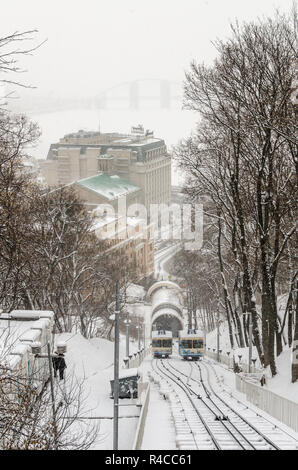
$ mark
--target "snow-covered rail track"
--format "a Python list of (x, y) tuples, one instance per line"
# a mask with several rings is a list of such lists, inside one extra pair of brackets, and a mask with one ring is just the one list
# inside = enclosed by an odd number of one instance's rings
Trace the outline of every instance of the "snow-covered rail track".
[(160, 394), (169, 400), (175, 428), (177, 446), (181, 449), (248, 450), (293, 450), (298, 448), (298, 441), (280, 427), (245, 404), (230, 396), (227, 392), (215, 391), (209, 375), (213, 369), (212, 365), (207, 364), (203, 361), (198, 363), (186, 362), (173, 359), (166, 360), (152, 360), (153, 373), (151, 379), (158, 383), (160, 387)]
[(214, 374), (217, 379), (218, 379), (216, 372), (211, 364), (210, 364), (204, 361), (194, 364), (200, 370), (200, 379), (206, 393), (213, 397), (212, 398), (213, 403), (219, 408), (224, 415), (228, 416), (231, 422), (237, 422), (239, 419), (246, 423), (253, 430), (265, 439), (269, 445), (273, 448), (281, 450), (298, 450), (298, 441), (281, 427), (271, 421), (257, 412), (246, 404), (238, 400), (226, 391), (226, 390), (218, 392), (215, 391), (210, 379), (210, 369)]
[(207, 450), (220, 448), (217, 442), (209, 431), (202, 419), (198, 419), (198, 413), (194, 411), (196, 408), (190, 393), (184, 385), (182, 381), (180, 383), (174, 378), (169, 375), (164, 368), (159, 365), (163, 361), (152, 360), (152, 365), (153, 373), (150, 378), (160, 385), (160, 394), (169, 399), (175, 428), (176, 440), (176, 444), (179, 449), (196, 450)]
[[(160, 383), (160, 393), (169, 399), (176, 432), (176, 442), (178, 447), (182, 449), (190, 449), (247, 450), (278, 449), (278, 447), (266, 439), (261, 433), (254, 429), (244, 420), (242, 420), (240, 416), (236, 419), (230, 420), (228, 416), (223, 413), (221, 408), (210, 398), (210, 393), (205, 389), (201, 380), (196, 379), (192, 376), (195, 371), (192, 363), (188, 363), (192, 370), (190, 376), (172, 365), (172, 360), (165, 361), (161, 360), (153, 361), (154, 365), (153, 369), (158, 377), (157, 379)], [(192, 381), (192, 385), (188, 382)]]

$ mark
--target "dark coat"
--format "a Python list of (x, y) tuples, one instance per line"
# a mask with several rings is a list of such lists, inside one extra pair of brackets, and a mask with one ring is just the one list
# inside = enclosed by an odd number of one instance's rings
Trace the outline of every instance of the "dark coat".
[(67, 367), (66, 364), (65, 360), (63, 355), (58, 355), (57, 357), (53, 357), (52, 360), (54, 370), (63, 370)]

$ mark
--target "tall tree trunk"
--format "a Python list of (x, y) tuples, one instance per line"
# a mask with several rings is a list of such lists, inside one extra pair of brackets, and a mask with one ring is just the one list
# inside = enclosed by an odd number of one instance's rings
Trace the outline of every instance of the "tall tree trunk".
[[(295, 321), (294, 338), (292, 348), (292, 382), (296, 382), (298, 379), (298, 302), (297, 295), (298, 297), (297, 290), (296, 290), (295, 300), (296, 301), (295, 316)], [(296, 289), (297, 289), (298, 289), (298, 281), (296, 284)]]
[(250, 273), (248, 257), (247, 252), (247, 246), (245, 228), (243, 212), (241, 203), (238, 191), (238, 184), (233, 180), (234, 190), (235, 206), (236, 208), (240, 231), (240, 251), (242, 260), (243, 272), (243, 288), (248, 310), (252, 315), (252, 327), (254, 343), (257, 349), (258, 354), (261, 362), (263, 363), (264, 361), (263, 347), (262, 346), (258, 322), (258, 316), (256, 308), (256, 304), (254, 298), (252, 283)]
[(231, 318), (230, 311), (232, 315), (232, 308), (229, 303), (229, 295), (226, 284), (223, 263), (221, 249), (221, 233), (222, 229), (221, 224), (220, 214), (219, 212), (218, 225), (218, 248), (217, 252), (218, 256), (221, 275), (222, 285), (224, 296), (224, 300), (227, 320), (228, 322), (229, 335), (231, 347), (233, 350), (234, 346), (234, 342), (233, 333), (231, 322)]

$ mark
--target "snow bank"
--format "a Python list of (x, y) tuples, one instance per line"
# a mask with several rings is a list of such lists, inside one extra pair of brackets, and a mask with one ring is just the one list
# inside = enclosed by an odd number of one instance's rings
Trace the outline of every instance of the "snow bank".
[[(294, 402), (298, 402), (298, 382), (291, 384), (291, 350), (288, 346), (284, 346), (284, 350), (280, 356), (276, 358), (277, 374), (273, 379), (271, 376), (270, 367), (266, 368), (265, 372), (267, 377), (267, 383), (266, 388)], [(228, 351), (232, 351), (230, 344), (228, 326), (227, 322), (225, 322), (220, 325), (220, 349), (225, 353)], [(286, 293), (278, 297), (277, 302), (278, 315), (282, 323), (287, 302), (288, 297)], [(210, 348), (211, 352), (215, 349), (217, 350), (217, 328), (206, 335), (206, 346)], [(235, 348), (233, 351), (235, 359), (239, 362), (239, 356), (241, 356), (241, 362), (248, 364), (248, 347), (245, 348)], [(256, 359), (256, 367), (261, 369), (261, 366), (256, 348), (253, 347), (252, 357)], [(287, 341), (287, 321), (283, 333), (284, 342)]]
[[(267, 388), (273, 392), (283, 396), (288, 399), (297, 403), (298, 403), (298, 382), (294, 383), (291, 383), (291, 349), (287, 348), (276, 360), (277, 367), (278, 373), (275, 377), (267, 380)], [(267, 374), (269, 376), (269, 370)]]

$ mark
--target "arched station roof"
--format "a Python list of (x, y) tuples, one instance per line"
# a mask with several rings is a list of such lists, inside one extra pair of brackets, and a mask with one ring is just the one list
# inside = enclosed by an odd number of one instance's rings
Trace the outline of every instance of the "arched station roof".
[(171, 281), (167, 280), (162, 280), (164, 281), (160, 281), (156, 282), (153, 284), (151, 286), (148, 290), (146, 295), (146, 299), (149, 303), (150, 302), (152, 294), (157, 290), (161, 288), (166, 287), (170, 289), (173, 289), (177, 291), (182, 298), (183, 294), (183, 289), (177, 284)]

